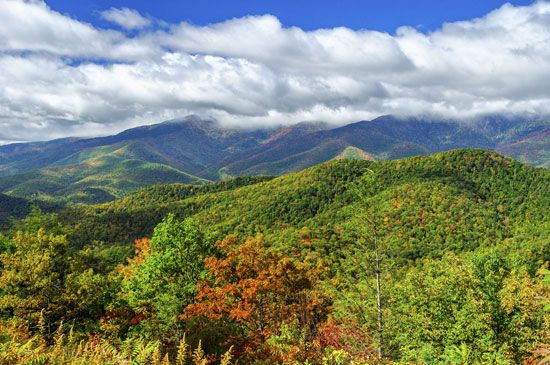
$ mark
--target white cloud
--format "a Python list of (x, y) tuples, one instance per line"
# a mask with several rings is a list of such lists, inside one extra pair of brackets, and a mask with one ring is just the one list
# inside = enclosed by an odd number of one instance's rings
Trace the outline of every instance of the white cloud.
[[(525, 7), (504, 6), (481, 18), (446, 24), (436, 31), (426, 34), (409, 27), (399, 28), (395, 35), (374, 31), (339, 28), (307, 31), (294, 27), (284, 27), (274, 16), (252, 16), (200, 27), (185, 23), (175, 24), (163, 29), (145, 28), (133, 36), (111, 29), (98, 28), (54, 11), (40, 1), (0, 0), (0, 112), (1, 140), (26, 140), (75, 135), (89, 135), (115, 132), (127, 127), (192, 114), (211, 116), (231, 125), (291, 123), (307, 120), (324, 120), (336, 123), (344, 123), (386, 114), (431, 114), (457, 118), (497, 112), (550, 114), (550, 34), (550, 2), (540, 1)], [(145, 27), (146, 23), (135, 21), (120, 25), (129, 28)], [(106, 12), (126, 13), (141, 16), (129, 9), (111, 9)]]
[(184, 23), (174, 27), (172, 32), (163, 40), (170, 46), (186, 52), (218, 55), (226, 57), (244, 58), (268, 65), (273, 68), (290, 72), (341, 73), (343, 69), (349, 72), (380, 71), (391, 72), (408, 70), (411, 66), (410, 61), (400, 49), (396, 41), (389, 34), (373, 31), (353, 31), (346, 28), (324, 29), (308, 32), (295, 27), (285, 29), (276, 17), (269, 15), (264, 16), (250, 17), (230, 20), (222, 23), (204, 27), (198, 27)]
[(124, 7), (125, 8), (115, 8), (113, 7), (108, 10), (101, 12), (101, 16), (106, 20), (116, 24), (126, 29), (140, 29), (148, 26), (152, 23), (150, 20), (142, 16), (138, 11)]
[(145, 39), (138, 40), (125, 37), (122, 33), (112, 30), (97, 29), (90, 25), (53, 11), (44, 2), (33, 0), (29, 1), (15, 0), (0, 0), (0, 52), (41, 52), (62, 57), (103, 58), (125, 60), (135, 60), (153, 56), (161, 50)]

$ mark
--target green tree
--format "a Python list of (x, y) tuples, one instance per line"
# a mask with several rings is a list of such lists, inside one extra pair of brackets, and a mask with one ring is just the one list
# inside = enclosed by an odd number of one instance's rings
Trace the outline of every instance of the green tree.
[(195, 285), (206, 273), (204, 268), (203, 259), (213, 253), (213, 241), (197, 222), (191, 219), (176, 220), (171, 213), (155, 228), (152, 240), (138, 240), (140, 246), (138, 255), (129, 261), (128, 265), (122, 269), (124, 276), (122, 287), (122, 297), (134, 311), (142, 315), (144, 319), (141, 323), (151, 335), (165, 337), (171, 335), (179, 338), (183, 333), (182, 323), (177, 316), (182, 313), (185, 306), (192, 302), (195, 296)]
[[(380, 233), (382, 226), (381, 212), (377, 212), (373, 209), (371, 198), (373, 194), (377, 178), (376, 174), (373, 170), (366, 168), (365, 173), (351, 189), (357, 200), (361, 213), (357, 215), (357, 219), (352, 221), (348, 226), (357, 236), (355, 241), (357, 249), (361, 254), (359, 262), (359, 270), (365, 273), (373, 273), (375, 287), (376, 303), (375, 307), (376, 311), (377, 349), (378, 356), (381, 360), (384, 356), (383, 321), (382, 280), (382, 267), (383, 247), (381, 247), (381, 237)], [(357, 283), (353, 286), (360, 291), (364, 283), (369, 282), (368, 278), (362, 283)]]
[(538, 342), (543, 342), (540, 332), (544, 326), (544, 313), (542, 304), (537, 300), (543, 293), (542, 279), (530, 276), (523, 265), (515, 262), (493, 248), (459, 256), (452, 254), (445, 255), (441, 260), (425, 260), (409, 271), (401, 281), (394, 286), (391, 298), (392, 313), (388, 322), (394, 346), (399, 349), (399, 355), (403, 360), (433, 363), (458, 359), (463, 363), (519, 363), (529, 356)]
[(106, 280), (104, 276), (97, 274), (91, 269), (82, 268), (71, 254), (70, 245), (65, 236), (48, 233), (41, 228), (34, 232), (17, 232), (12, 239), (13, 245), (12, 250), (0, 254), (0, 262), (3, 269), (0, 279), (0, 309), (4, 317), (12, 318), (17, 325), (23, 325), (32, 331), (38, 330), (38, 323), (42, 321), (48, 335), (56, 329), (60, 321), (67, 321), (78, 318), (82, 324), (88, 319), (94, 319), (101, 313), (106, 293)]

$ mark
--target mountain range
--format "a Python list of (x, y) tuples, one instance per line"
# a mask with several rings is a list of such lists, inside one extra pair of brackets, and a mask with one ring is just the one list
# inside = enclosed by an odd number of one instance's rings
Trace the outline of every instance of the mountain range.
[(0, 146), (0, 192), (15, 197), (53, 203), (91, 203), (111, 201), (146, 186), (161, 183), (201, 184), (236, 176), (261, 175), (279, 175), (300, 170), (332, 159), (355, 158), (374, 160), (395, 159), (461, 148), (475, 148), (490, 149), (528, 164), (546, 168), (550, 167), (550, 120), (534, 117), (516, 117), (493, 115), (468, 122), (387, 116), (337, 127), (321, 122), (304, 122), (293, 125), (264, 128), (227, 128), (212, 120), (205, 120), (195, 116), (130, 129), (115, 135), (95, 138), (66, 138), (43, 142), (19, 143)]

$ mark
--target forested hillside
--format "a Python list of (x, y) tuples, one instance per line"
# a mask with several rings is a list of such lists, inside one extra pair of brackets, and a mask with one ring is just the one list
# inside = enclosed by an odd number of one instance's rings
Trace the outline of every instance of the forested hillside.
[(163, 164), (147, 162), (137, 159), (120, 156), (125, 151), (119, 150), (97, 158), (92, 158), (82, 163), (41, 169), (36, 171), (14, 174), (0, 179), (0, 191), (15, 197), (24, 197), (35, 202), (48, 202), (61, 204), (68, 203), (94, 203), (107, 202), (134, 192), (145, 186), (162, 183), (177, 183), (202, 184), (209, 181), (185, 173)]
[(11, 226), (0, 239), (0, 305), (1, 324), (0, 363), (82, 363), (197, 364), (218, 363), (293, 364), (346, 364), (403, 363), (502, 364), (537, 363), (550, 353), (549, 341), (550, 171), (531, 167), (485, 150), (463, 149), (435, 154), (376, 162), (360, 159), (333, 160), (296, 173), (275, 177), (247, 177), (201, 185), (156, 185), (105, 204), (71, 206), (54, 214), (34, 212)]
[(11, 219), (19, 218), (19, 219), (23, 218), (30, 213), (30, 204), (25, 199), (12, 197), (4, 194), (0, 194), (0, 225), (3, 226), (9, 224)]

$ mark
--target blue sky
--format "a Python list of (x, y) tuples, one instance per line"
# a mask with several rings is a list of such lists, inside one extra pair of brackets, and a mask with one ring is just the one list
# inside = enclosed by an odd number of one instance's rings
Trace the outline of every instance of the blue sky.
[(244, 0), (240, 1), (68, 0), (0, 0), (0, 142), (47, 139), (76, 135), (85, 136), (112, 134), (127, 128), (195, 114), (227, 125), (251, 127), (297, 123), (303, 121), (323, 121), (337, 125), (371, 119), (387, 114), (463, 120), (498, 113), (550, 116), (550, 89), (545, 81), (550, 79), (550, 0), (526, 1), (465, 0), (321, 1), (272, 1)]
[[(442, 23), (469, 19), (481, 16), (507, 2), (499, 0), (328, 0), (240, 0), (236, 1), (218, 0), (169, 0), (119, 0), (115, 1), (103, 0), (48, 0), (47, 3), (54, 9), (63, 13), (67, 13), (81, 20), (99, 25), (104, 25), (99, 13), (110, 7), (127, 7), (170, 23), (189, 22), (198, 25), (220, 22), (227, 19), (253, 15), (273, 14), (286, 26), (296, 26), (306, 30), (344, 26), (354, 29), (364, 28), (392, 33), (400, 26), (407, 25), (426, 31), (437, 29)], [(528, 5), (534, 1), (528, 0), (507, 1), (514, 5)]]

